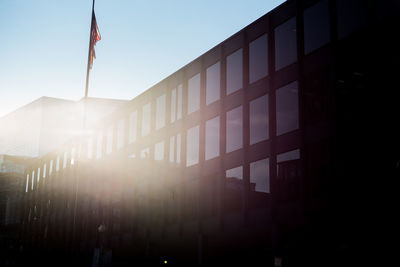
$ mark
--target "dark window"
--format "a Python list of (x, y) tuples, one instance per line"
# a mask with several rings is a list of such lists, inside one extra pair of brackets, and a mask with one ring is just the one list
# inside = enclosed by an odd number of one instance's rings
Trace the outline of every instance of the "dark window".
[(298, 90), (297, 81), (289, 84), (276, 90), (276, 113), (277, 119), (276, 117), (277, 129), (277, 135), (279, 135), (298, 129), (299, 125), (298, 112)]
[(296, 149), (288, 152), (282, 153), (277, 155), (277, 188), (276, 192), (277, 194), (277, 198), (281, 201), (292, 201), (298, 199), (301, 187), (300, 174), (300, 150)]
[(227, 112), (226, 121), (226, 152), (231, 152), (238, 149), (242, 148), (243, 142), (243, 127), (242, 110), (242, 106), (240, 106)]
[(205, 154), (205, 158), (206, 160), (214, 158), (219, 156), (219, 148), (220, 142), (219, 144), (220, 136), (220, 117), (218, 116), (206, 122), (206, 130), (205, 137), (206, 141)]
[(200, 108), (200, 73), (196, 75), (189, 79), (188, 84), (188, 114), (189, 114), (196, 111)]
[(225, 193), (224, 191), (225, 206), (225, 210), (229, 212), (234, 211), (241, 210), (243, 203), (244, 186), (243, 175), (243, 167), (239, 166), (228, 170), (226, 170)]
[(330, 41), (330, 30), (329, 17), (328, 0), (322, 0), (304, 11), (304, 45), (305, 55), (321, 47), (326, 44)]
[(249, 45), (249, 75), (250, 83), (255, 82), (264, 77), (268, 75), (268, 38), (267, 34), (265, 34), (253, 41)]
[(217, 63), (207, 68), (206, 75), (206, 103), (207, 105), (219, 100), (220, 96), (220, 62), (217, 62)]
[(268, 94), (258, 98), (250, 102), (250, 144), (254, 144), (265, 140), (269, 138), (268, 115)]
[(226, 73), (227, 77), (226, 76), (227, 82), (227, 86), (226, 90), (228, 95), (242, 88), (243, 86), (243, 60), (242, 49), (238, 50), (227, 57), (227, 69)]
[(284, 23), (275, 28), (275, 69), (278, 70), (293, 63), (297, 61), (296, 30), (296, 17), (293, 17)]
[(362, 26), (366, 24), (367, 16), (367, 9), (365, 0), (337, 0), (336, 3), (337, 7), (338, 25), (338, 35), (339, 39), (343, 38), (350, 34)]

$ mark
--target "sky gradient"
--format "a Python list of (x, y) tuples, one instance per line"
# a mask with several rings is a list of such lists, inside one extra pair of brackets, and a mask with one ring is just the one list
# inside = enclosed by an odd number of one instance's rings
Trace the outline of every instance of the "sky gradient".
[[(135, 0), (96, 0), (95, 12), (102, 39), (96, 46), (96, 58), (90, 74), (89, 96), (122, 99), (131, 99), (160, 81), (266, 13), (284, 1), (280, 0), (232, 0), (228, 1), (208, 0), (197, 1), (181, 0)], [(85, 84), (92, 0), (0, 0), (0, 117), (42, 96), (46, 96), (77, 100), (83, 97)]]

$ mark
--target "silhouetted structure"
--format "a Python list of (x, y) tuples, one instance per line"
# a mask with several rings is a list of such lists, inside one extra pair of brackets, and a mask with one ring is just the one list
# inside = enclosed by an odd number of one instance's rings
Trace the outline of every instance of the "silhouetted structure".
[(134, 99), (127, 105), (99, 123), (91, 135), (73, 140), (38, 160), (26, 174), (21, 242), (28, 262), (78, 264), (85, 266), (111, 258), (114, 265), (162, 265), (166, 259), (169, 265), (190, 266), (358, 266), (369, 264), (383, 265), (394, 259), (395, 251), (389, 242), (396, 221), (387, 211), (395, 213), (396, 193), (399, 175), (399, 130), (396, 126), (399, 114), (397, 76), (400, 61), (398, 31), (399, 4), (395, 1), (304, 1), (286, 2)]

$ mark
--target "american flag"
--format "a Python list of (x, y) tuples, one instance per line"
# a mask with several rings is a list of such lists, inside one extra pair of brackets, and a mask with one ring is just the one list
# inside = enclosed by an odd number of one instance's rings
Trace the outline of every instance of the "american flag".
[(95, 15), (93, 10), (93, 12), (92, 21), (90, 45), (90, 62), (89, 67), (91, 70), (93, 63), (94, 59), (96, 58), (95, 51), (94, 47), (99, 40), (101, 40), (101, 36), (99, 31)]

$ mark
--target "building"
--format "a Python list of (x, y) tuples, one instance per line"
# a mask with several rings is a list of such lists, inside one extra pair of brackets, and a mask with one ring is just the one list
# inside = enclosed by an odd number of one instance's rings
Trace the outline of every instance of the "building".
[(42, 97), (0, 118), (0, 154), (27, 157), (41, 157), (73, 137), (81, 134), (83, 123), (84, 103), (87, 102), (87, 126), (89, 127), (103, 117), (107, 115), (127, 101), (123, 100), (108, 99), (96, 98), (89, 98), (86, 100), (74, 101), (48, 97)]
[(399, 42), (395, 35), (398, 30), (400, 9), (397, 1), (302, 0), (284, 3), (137, 97), (93, 127), (92, 134), (83, 138), (77, 138), (36, 160), (25, 174), (22, 242), (26, 255), (37, 255), (40, 250), (46, 257), (35, 258), (40, 264), (51, 263), (55, 259), (78, 259), (82, 266), (98, 262), (112, 254), (112, 261), (122, 266), (136, 264), (160, 265), (165, 261), (174, 266), (321, 266), (357, 266), (365, 264), (395, 264), (396, 249), (391, 244), (396, 223), (394, 216), (398, 196), (396, 192), (400, 166), (398, 118), (399, 113), (399, 92), (396, 88), (400, 59)]

